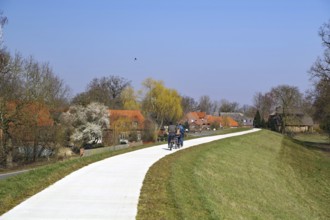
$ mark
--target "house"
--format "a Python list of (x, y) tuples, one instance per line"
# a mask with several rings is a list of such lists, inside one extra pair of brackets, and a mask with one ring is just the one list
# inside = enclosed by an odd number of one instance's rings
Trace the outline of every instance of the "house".
[(142, 136), (142, 132), (144, 129), (144, 123), (145, 119), (140, 110), (115, 110), (109, 109), (110, 124), (110, 128), (105, 133), (102, 140), (108, 144), (115, 144), (119, 142), (136, 141), (140, 141)]
[(217, 116), (207, 115), (206, 117), (208, 125), (212, 125), (213, 123), (217, 123), (221, 126), (219, 127), (238, 127), (239, 125), (237, 121), (236, 121), (232, 118), (228, 116)]
[(186, 114), (184, 118), (184, 121), (188, 122), (189, 126), (189, 130), (192, 131), (196, 131), (205, 130), (207, 127), (206, 114), (205, 112), (190, 112)]
[(235, 112), (220, 112), (220, 116), (226, 117), (228, 116), (235, 120), (235, 121), (239, 123), (240, 126), (245, 127), (253, 127), (253, 118), (246, 117), (243, 113)]
[[(292, 132), (296, 133), (303, 132), (312, 132), (313, 130), (314, 123), (312, 118), (299, 109), (287, 109), (285, 115), (286, 115), (285, 120), (285, 131), (288, 132)], [(284, 120), (283, 115), (283, 108), (281, 107), (277, 107), (274, 112), (269, 115), (269, 119), (268, 120), (272, 130), (278, 131), (282, 131), (282, 128), (281, 128), (283, 120)]]
[(207, 115), (206, 112), (188, 112), (184, 117), (182, 121), (188, 123), (189, 127), (189, 130), (194, 132), (195, 131), (209, 130), (213, 123), (218, 123), (220, 127), (238, 127), (238, 123), (233, 119), (230, 117), (226, 117)]

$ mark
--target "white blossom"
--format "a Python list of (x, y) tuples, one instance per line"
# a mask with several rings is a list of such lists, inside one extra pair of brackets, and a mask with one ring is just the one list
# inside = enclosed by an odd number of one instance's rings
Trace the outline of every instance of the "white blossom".
[(102, 130), (110, 127), (109, 112), (107, 107), (99, 103), (94, 102), (85, 107), (78, 105), (71, 106), (67, 112), (63, 113), (61, 117), (61, 121), (66, 125), (73, 128), (74, 130), (70, 138), (72, 141), (77, 142), (87, 143), (96, 142), (102, 139)]

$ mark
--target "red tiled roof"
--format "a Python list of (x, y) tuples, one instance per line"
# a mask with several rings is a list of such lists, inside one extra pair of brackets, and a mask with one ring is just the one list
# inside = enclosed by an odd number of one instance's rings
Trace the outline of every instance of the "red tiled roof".
[(225, 117), (208, 115), (207, 116), (205, 112), (190, 112), (186, 114), (185, 119), (186, 121), (187, 119), (188, 123), (194, 123), (197, 125), (209, 125), (213, 123), (213, 122), (217, 122), (221, 124), (222, 126), (237, 127), (238, 127), (238, 122), (237, 122), (233, 119), (230, 117)]
[(207, 117), (206, 116), (206, 112), (195, 112), (200, 119)]
[(120, 118), (127, 118), (131, 120), (133, 123), (134, 121), (138, 122), (140, 128), (143, 124), (145, 120), (144, 116), (142, 115), (141, 111), (137, 110), (109, 110), (110, 116), (110, 124), (114, 121), (118, 120)]

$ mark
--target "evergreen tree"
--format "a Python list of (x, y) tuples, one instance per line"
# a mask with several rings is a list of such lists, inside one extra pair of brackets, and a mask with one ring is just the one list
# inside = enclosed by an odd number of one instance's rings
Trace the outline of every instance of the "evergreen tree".
[(261, 122), (261, 128), (267, 128), (267, 123), (262, 117)]
[(259, 128), (262, 127), (261, 124), (261, 119), (259, 110), (257, 110), (257, 111), (254, 118), (253, 124), (255, 128)]

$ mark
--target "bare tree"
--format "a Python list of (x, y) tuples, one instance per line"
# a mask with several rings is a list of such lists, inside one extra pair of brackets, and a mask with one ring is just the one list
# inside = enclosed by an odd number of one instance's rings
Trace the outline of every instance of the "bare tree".
[(261, 118), (265, 121), (267, 121), (270, 114), (271, 114), (275, 107), (275, 102), (272, 93), (268, 92), (264, 94), (263, 94), (260, 92), (259, 92), (255, 94), (254, 99), (254, 107), (259, 111)]
[(248, 105), (243, 105), (239, 110), (239, 112), (243, 113), (246, 117), (248, 117), (253, 118), (255, 116), (256, 112), (257, 111), (255, 107)]
[(281, 124), (281, 130), (283, 134), (285, 131), (286, 123), (288, 119), (296, 109), (301, 107), (302, 103), (302, 95), (297, 87), (286, 85), (282, 85), (272, 88), (271, 92), (273, 95), (276, 106), (280, 109), (282, 117)]
[(3, 31), (4, 25), (8, 23), (8, 21), (7, 17), (3, 15), (3, 12), (0, 12), (0, 49), (3, 49)]
[(320, 28), (319, 35), (320, 36), (322, 40), (322, 44), (325, 48), (323, 55), (323, 58), (318, 57), (316, 61), (311, 68), (309, 72), (310, 72), (312, 79), (315, 78), (316, 80), (320, 79), (329, 82), (330, 80), (330, 20), (326, 23)]
[(198, 108), (198, 104), (195, 100), (194, 98), (187, 96), (183, 96), (182, 99), (181, 103), (184, 114), (187, 114), (185, 113), (196, 111)]
[(315, 111), (314, 116), (315, 119), (320, 122), (320, 127), (330, 135), (330, 76), (330, 20), (326, 23), (320, 28), (319, 35), (322, 40), (322, 44), (325, 48), (322, 59), (319, 56), (311, 68), (309, 72), (311, 76), (311, 79), (314, 83), (314, 88), (311, 94), (313, 106)]
[(229, 102), (228, 100), (224, 99), (223, 98), (220, 102), (220, 112), (237, 112), (239, 108), (239, 103), (235, 102)]
[(73, 99), (73, 103), (78, 104), (83, 104), (87, 103), (88, 104), (92, 102), (97, 102), (102, 103), (107, 106), (113, 109), (119, 109), (123, 107), (123, 104), (121, 98), (121, 94), (126, 87), (130, 86), (131, 82), (124, 78), (123, 77), (110, 75), (111, 76), (99, 78), (94, 78), (88, 85), (86, 90), (83, 94), (79, 94)]
[[(35, 150), (38, 145), (44, 145), (46, 143), (44, 138), (49, 134), (54, 134), (56, 127), (52, 125), (47, 125), (47, 128), (40, 124), (40, 120), (48, 114), (50, 108), (58, 107), (59, 101), (64, 99), (66, 93), (63, 82), (53, 75), (53, 73), (47, 64), (41, 65), (31, 57), (28, 59), (23, 59), (18, 53), (13, 57), (3, 49), (0, 52), (0, 128), (3, 132), (3, 136), (1, 142), (1, 150), (7, 166), (11, 166), (11, 162), (13, 157), (13, 153), (23, 142), (27, 145), (33, 142), (33, 158), (36, 159), (37, 154)], [(28, 131), (30, 135), (22, 135), (24, 130)]]
[(213, 101), (211, 105), (211, 112), (209, 112), (213, 115), (217, 115), (215, 116), (219, 115), (220, 111), (220, 102), (216, 101)]
[(19, 99), (22, 95), (22, 91), (21, 72), (23, 60), (21, 56), (17, 53), (13, 58), (5, 49), (1, 49), (3, 50), (0, 50), (0, 97), (7, 100), (15, 100)]
[(24, 60), (23, 65), (21, 76), (21, 81), (23, 90), (21, 99), (22, 98), (27, 101), (41, 101), (47, 104), (49, 107), (54, 108), (60, 107), (67, 103), (70, 89), (65, 85), (63, 81), (56, 76), (51, 68), (48, 63), (41, 64), (35, 60), (31, 55), (28, 59)]
[(201, 96), (199, 100), (199, 110), (202, 112), (207, 112), (205, 113), (210, 114), (212, 110), (212, 102), (209, 96), (205, 95), (203, 96)]

